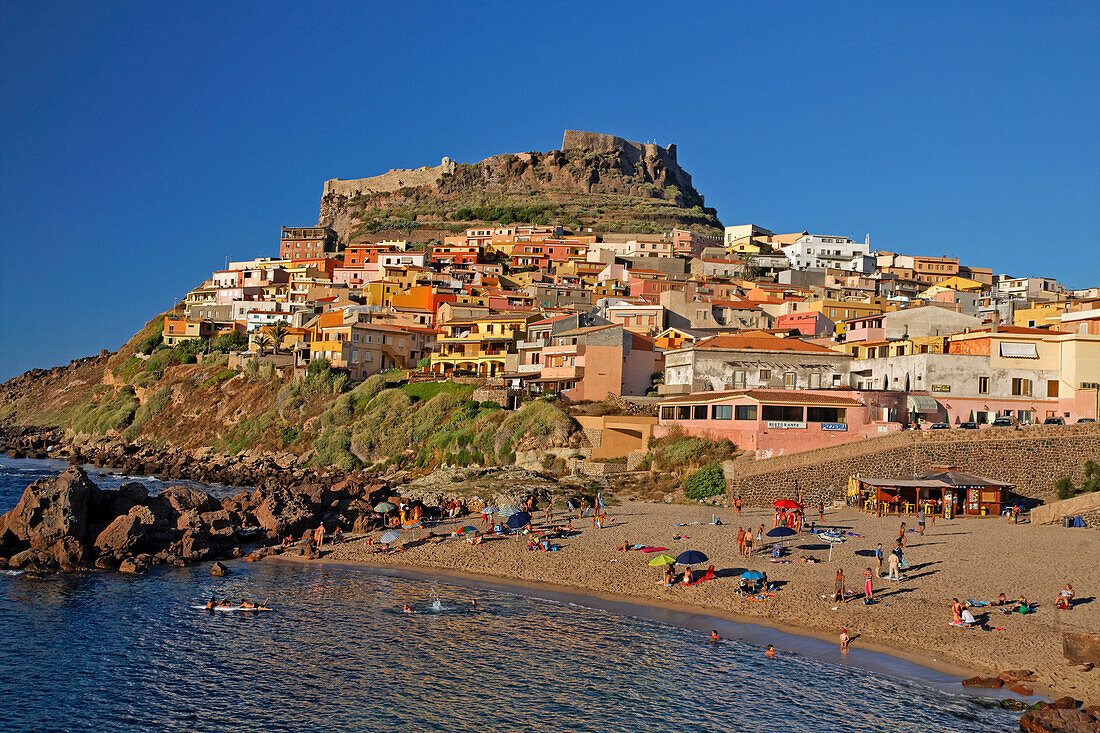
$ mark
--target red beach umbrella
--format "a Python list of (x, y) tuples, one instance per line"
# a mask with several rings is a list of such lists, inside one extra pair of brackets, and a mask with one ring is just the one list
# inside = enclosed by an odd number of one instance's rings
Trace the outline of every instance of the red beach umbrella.
[(803, 508), (802, 505), (794, 501), (787, 499), (783, 499), (772, 503), (772, 506), (781, 509), (799, 509)]

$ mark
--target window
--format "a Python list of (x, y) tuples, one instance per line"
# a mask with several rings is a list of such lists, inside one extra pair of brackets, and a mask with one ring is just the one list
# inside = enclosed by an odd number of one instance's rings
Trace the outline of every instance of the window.
[(676, 409), (676, 419), (681, 420), (686, 420), (691, 418), (691, 406), (678, 406)]
[(833, 423), (846, 424), (846, 408), (821, 407), (809, 406), (807, 409), (807, 414), (806, 418), (807, 422)]
[(767, 369), (760, 369), (760, 380), (763, 381), (769, 380), (771, 377), (771, 370)]
[(744, 389), (746, 382), (746, 372), (743, 370), (735, 370), (733, 377), (733, 389)]
[(703, 420), (707, 419), (707, 405), (696, 405), (692, 407), (692, 419), (697, 420)]
[(771, 421), (788, 421), (801, 422), (803, 418), (803, 408), (799, 406), (762, 405), (762, 416), (764, 420)]
[(1059, 395), (1059, 386), (1057, 380), (1047, 380), (1047, 397), (1052, 397), (1057, 398)]
[(754, 421), (757, 419), (757, 405), (737, 405), (735, 408), (735, 420)]
[(715, 420), (732, 420), (733, 416), (733, 405), (713, 405), (711, 417)]
[[(662, 407), (660, 416), (662, 420), (668, 420), (674, 418), (675, 408), (670, 406)], [(537, 359), (537, 353), (536, 356)]]
[(354, 361), (358, 361), (359, 357), (359, 354), (358, 349), (353, 348), (351, 351), (351, 359), (354, 363)]
[(368, 351), (364, 351), (364, 357), (363, 361), (369, 363), (373, 361), (373, 356), (372, 352)]
[(1020, 378), (1012, 378), (1011, 393), (1014, 396), (1032, 396), (1032, 382), (1030, 379)]
[(821, 375), (815, 372), (810, 374), (809, 381), (809, 387), (812, 389), (821, 388)]
[(978, 378), (978, 394), (989, 394), (989, 377), (984, 376)]
[(796, 374), (793, 372), (788, 372), (784, 374), (783, 380), (785, 388), (793, 389), (796, 384)]

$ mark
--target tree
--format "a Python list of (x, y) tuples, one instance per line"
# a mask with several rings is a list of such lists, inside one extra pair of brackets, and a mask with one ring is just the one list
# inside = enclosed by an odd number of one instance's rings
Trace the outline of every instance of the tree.
[(270, 348), (272, 341), (271, 337), (264, 333), (260, 333), (255, 336), (253, 340), (260, 356), (264, 355), (266, 349)]
[(274, 343), (274, 353), (278, 356), (281, 343), (288, 333), (288, 330), (286, 326), (283, 322), (279, 322), (270, 328), (268, 332)]
[(743, 269), (746, 279), (751, 280), (756, 280), (762, 277), (764, 273), (764, 267), (759, 263), (758, 255), (746, 253), (742, 255)]

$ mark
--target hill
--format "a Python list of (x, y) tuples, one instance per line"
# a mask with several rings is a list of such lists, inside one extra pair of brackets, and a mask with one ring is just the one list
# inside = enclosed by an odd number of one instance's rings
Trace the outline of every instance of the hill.
[(693, 187), (691, 177), (679, 166), (675, 144), (664, 147), (597, 133), (565, 131), (560, 150), (497, 155), (473, 164), (457, 163), (445, 157), (440, 165), (407, 170), (393, 170), (378, 176), (352, 180), (332, 179), (325, 183), (318, 224), (334, 228), (344, 243), (382, 235), (418, 240), (436, 238), (482, 224), (523, 222), (539, 224), (560, 223), (570, 229), (652, 234), (679, 227), (707, 234), (720, 234), (722, 225), (714, 209), (705, 207), (703, 196)]

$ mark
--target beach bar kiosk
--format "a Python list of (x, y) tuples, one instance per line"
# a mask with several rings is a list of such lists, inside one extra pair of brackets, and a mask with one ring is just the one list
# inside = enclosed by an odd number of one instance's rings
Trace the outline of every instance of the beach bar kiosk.
[(1013, 485), (993, 479), (964, 473), (952, 468), (935, 468), (914, 475), (895, 478), (853, 477), (862, 497), (884, 505), (890, 512), (905, 513), (914, 513), (919, 505), (923, 505), (928, 512), (950, 516), (958, 514), (1000, 516), (1003, 507), (1008, 505), (1008, 492)]

